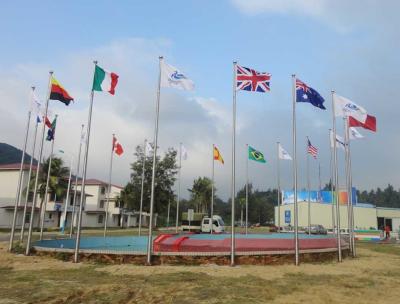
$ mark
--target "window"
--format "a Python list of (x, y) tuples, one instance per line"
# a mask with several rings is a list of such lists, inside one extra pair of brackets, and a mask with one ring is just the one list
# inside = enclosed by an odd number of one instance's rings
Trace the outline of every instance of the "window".
[(208, 225), (209, 223), (209, 219), (205, 219), (204, 222), (204, 224)]
[(104, 208), (104, 200), (100, 200), (99, 207), (100, 208)]
[(30, 221), (30, 213), (27, 212), (26, 215), (25, 220), (25, 224), (29, 223)]
[(51, 192), (53, 193), (50, 193), (49, 197), (49, 201), (55, 201), (56, 200), (56, 196), (55, 193)]
[(48, 218), (51, 219), (52, 219), (52, 213), (49, 213)]
[(103, 215), (99, 215), (98, 218), (98, 223), (101, 224), (103, 223)]
[(105, 192), (105, 187), (101, 187), (101, 194), (103, 194), (104, 196)]

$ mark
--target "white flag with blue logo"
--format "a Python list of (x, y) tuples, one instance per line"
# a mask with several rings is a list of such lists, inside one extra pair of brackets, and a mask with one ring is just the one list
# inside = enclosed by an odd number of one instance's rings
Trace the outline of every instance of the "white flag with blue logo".
[(162, 60), (161, 61), (161, 87), (170, 87), (179, 89), (184, 90), (194, 90), (194, 82), (181, 72), (176, 68), (166, 63)]
[(364, 137), (356, 128), (350, 127), (349, 130), (349, 139), (353, 139), (351, 140), (358, 139), (363, 139)]
[(279, 150), (278, 148), (279, 154), (279, 159), (284, 160), (292, 160), (292, 158), (289, 154), (281, 145), (280, 143), (278, 146)]

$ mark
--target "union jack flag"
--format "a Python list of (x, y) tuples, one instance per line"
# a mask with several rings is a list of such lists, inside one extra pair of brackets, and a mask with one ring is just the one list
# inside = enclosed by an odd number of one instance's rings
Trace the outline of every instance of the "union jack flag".
[(307, 149), (307, 153), (311, 154), (315, 160), (316, 158), (317, 160), (318, 149), (312, 145), (309, 139), (307, 137), (307, 145), (308, 145)]
[(243, 90), (250, 91), (265, 92), (270, 91), (270, 84), (271, 74), (263, 72), (258, 72), (252, 69), (240, 66), (241, 65), (236, 65), (236, 90)]

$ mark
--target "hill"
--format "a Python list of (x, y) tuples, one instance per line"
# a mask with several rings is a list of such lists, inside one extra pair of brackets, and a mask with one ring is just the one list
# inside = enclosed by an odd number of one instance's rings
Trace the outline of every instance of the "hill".
[[(22, 153), (23, 151), (13, 146), (6, 143), (0, 143), (0, 165), (16, 163), (20, 163), (21, 161)], [(30, 163), (31, 157), (27, 152), (25, 155), (25, 160), (24, 162), (28, 164)], [(37, 160), (35, 159), (33, 164), (37, 164)]]

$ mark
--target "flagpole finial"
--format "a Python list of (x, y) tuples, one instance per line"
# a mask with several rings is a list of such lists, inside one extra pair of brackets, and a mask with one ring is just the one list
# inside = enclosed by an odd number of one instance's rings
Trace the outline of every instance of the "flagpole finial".
[(99, 61), (95, 60), (93, 62), (96, 66), (98, 62)]
[(49, 73), (51, 75), (53, 75), (54, 71), (50, 70)]
[(237, 61), (233, 61), (233, 64), (236, 65), (237, 63)]
[(334, 94), (335, 92), (335, 90), (331, 90), (331, 93)]
[(292, 74), (292, 78), (295, 78), (296, 76), (296, 74)]
[(163, 56), (159, 56), (159, 60), (163, 60), (164, 57)]
[(32, 91), (36, 90), (35, 89), (35, 86), (31, 86)]

